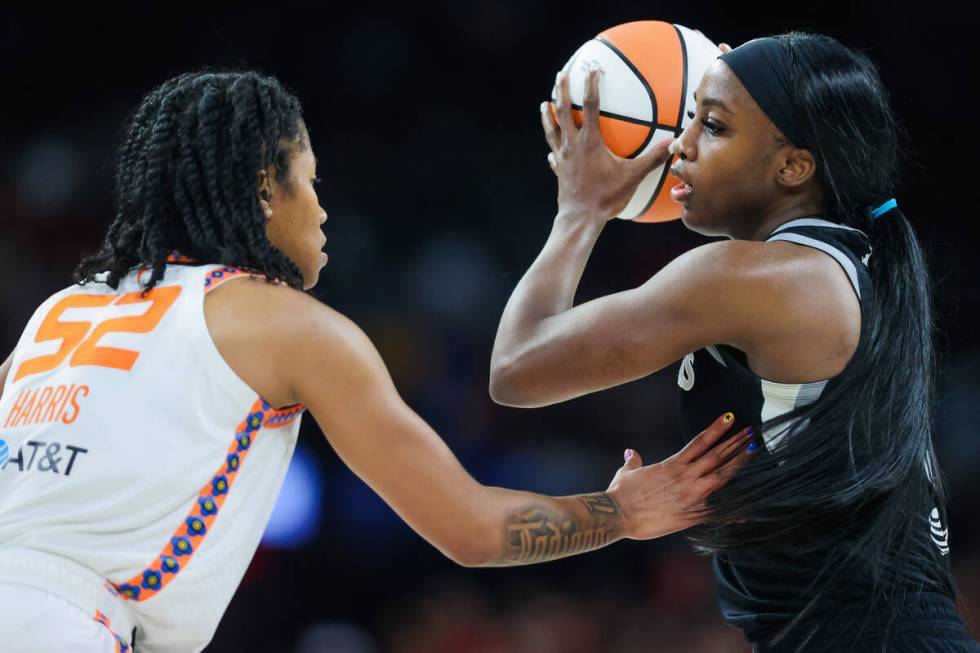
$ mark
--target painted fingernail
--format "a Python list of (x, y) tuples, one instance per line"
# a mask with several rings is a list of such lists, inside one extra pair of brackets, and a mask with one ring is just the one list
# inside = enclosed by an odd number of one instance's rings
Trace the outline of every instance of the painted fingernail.
[(732, 412), (728, 412), (722, 418), (724, 423), (729, 423), (733, 422), (734, 418), (734, 414)]
[(752, 452), (756, 450), (758, 445), (757, 445), (755, 441), (752, 441), (747, 447), (747, 451)]
[(624, 452), (624, 460), (628, 462), (632, 457), (634, 453), (635, 452), (631, 449), (626, 449)]
[(752, 427), (748, 427), (747, 432), (750, 435), (754, 435), (755, 433), (754, 429)]

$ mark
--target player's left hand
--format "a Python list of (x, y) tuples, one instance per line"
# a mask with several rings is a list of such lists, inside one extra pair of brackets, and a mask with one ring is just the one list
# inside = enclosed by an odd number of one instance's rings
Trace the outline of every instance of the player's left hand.
[(754, 433), (749, 427), (721, 442), (733, 422), (721, 416), (679, 452), (659, 463), (644, 466), (638, 453), (627, 449), (627, 461), (616, 473), (607, 491), (617, 502), (626, 519), (627, 526), (625, 536), (632, 539), (650, 539), (688, 528), (702, 521), (705, 502), (709, 495), (724, 485), (753, 454)]
[(647, 174), (665, 163), (670, 157), (668, 149), (673, 139), (664, 140), (656, 144), (647, 152), (633, 159), (622, 158), (612, 153), (605, 144), (599, 128), (599, 83), (601, 70), (593, 67), (587, 79), (583, 103), (583, 123), (580, 129), (575, 125), (572, 114), (568, 73), (560, 73), (556, 82), (557, 91), (556, 108), (554, 116), (547, 101), (541, 105), (541, 117), (546, 139), (551, 150), (547, 160), (558, 178), (558, 193), (559, 213), (572, 213), (600, 221), (608, 220), (623, 210), (637, 187)]

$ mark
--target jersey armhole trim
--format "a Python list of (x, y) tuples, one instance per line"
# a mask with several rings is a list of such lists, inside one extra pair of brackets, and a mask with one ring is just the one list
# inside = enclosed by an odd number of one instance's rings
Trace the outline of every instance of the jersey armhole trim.
[[(217, 370), (223, 376), (228, 378), (230, 383), (237, 388), (236, 395), (240, 394), (243, 398), (248, 397), (248, 403), (258, 397), (263, 402), (268, 404), (260, 394), (238, 375), (221, 354), (212, 336), (205, 317), (204, 303), (207, 293), (230, 280), (254, 277), (265, 279), (251, 272), (247, 272), (225, 266), (219, 266), (205, 271), (198, 313), (201, 324), (202, 334), (200, 351), (210, 362), (212, 370)], [(305, 406), (299, 402), (279, 408), (272, 408), (276, 411), (285, 411), (304, 410)]]
[(799, 234), (793, 233), (780, 233), (768, 239), (766, 242), (781, 241), (791, 242), (795, 244), (806, 246), (823, 251), (835, 259), (845, 272), (859, 300), (861, 299), (861, 292), (856, 268), (853, 262), (845, 254), (835, 247), (825, 242)]

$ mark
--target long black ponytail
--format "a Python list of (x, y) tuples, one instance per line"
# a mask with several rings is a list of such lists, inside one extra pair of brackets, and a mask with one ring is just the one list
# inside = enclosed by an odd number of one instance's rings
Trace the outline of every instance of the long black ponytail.
[(764, 431), (786, 429), (786, 435), (764, 455), (756, 457), (726, 486), (712, 496), (707, 513), (709, 523), (691, 536), (701, 551), (721, 553), (752, 562), (792, 561), (811, 557), (823, 561), (804, 598), (805, 606), (777, 640), (822, 608), (834, 588), (844, 586), (868, 588), (868, 614), (876, 604), (898, 605), (917, 574), (911, 547), (928, 526), (928, 515), (944, 495), (932, 443), (936, 357), (933, 342), (934, 323), (931, 288), (925, 257), (910, 223), (897, 207), (874, 218), (870, 210), (894, 196), (904, 136), (889, 107), (888, 97), (873, 63), (864, 55), (822, 34), (790, 33), (776, 37), (787, 56), (796, 83), (794, 103), (797, 116), (817, 138), (810, 148), (817, 162), (827, 219), (860, 229), (869, 235), (872, 250), (867, 263), (873, 286), (870, 301), (865, 304), (858, 347), (843, 373), (826, 387), (819, 401), (761, 425)]

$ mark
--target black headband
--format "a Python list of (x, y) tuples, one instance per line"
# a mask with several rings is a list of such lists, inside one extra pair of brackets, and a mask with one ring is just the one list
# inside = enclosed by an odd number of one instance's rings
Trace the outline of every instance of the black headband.
[(808, 129), (797, 117), (793, 102), (792, 79), (785, 53), (778, 40), (772, 36), (752, 40), (718, 57), (730, 67), (759, 106), (785, 137), (796, 147), (809, 149)]

